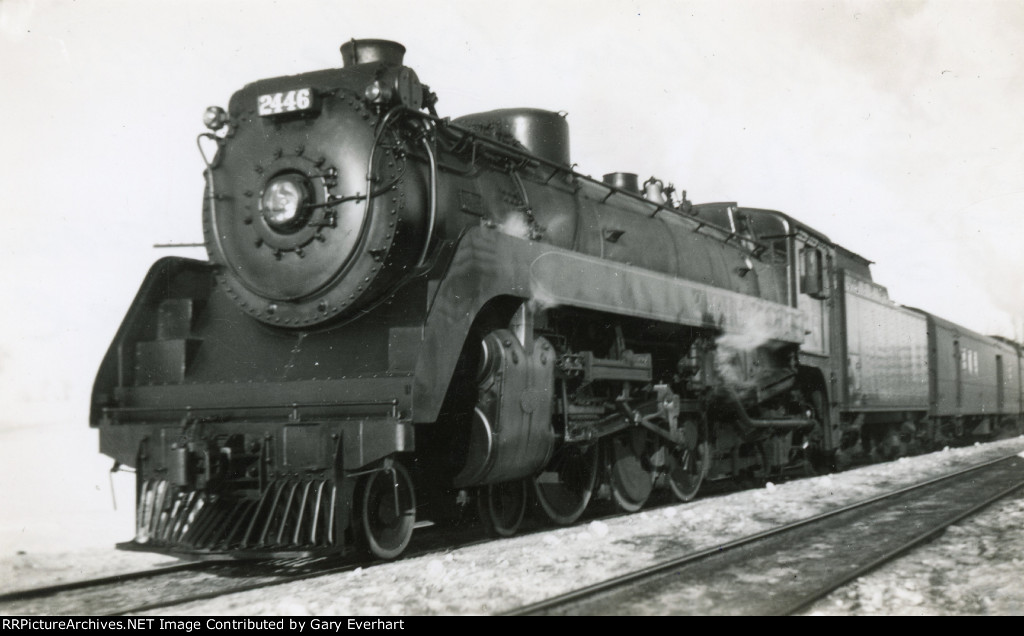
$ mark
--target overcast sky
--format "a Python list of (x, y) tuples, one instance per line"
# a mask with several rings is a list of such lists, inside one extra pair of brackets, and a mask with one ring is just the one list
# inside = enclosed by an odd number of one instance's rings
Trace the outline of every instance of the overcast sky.
[(1024, 318), (1024, 134), (1024, 2), (622, 1), (446, 2), (115, 0), (0, 0), (0, 207), (6, 239), (0, 251), (0, 296), (4, 301), (4, 334), (0, 339), (0, 399), (7, 419), (26, 421), (40, 411), (86, 427), (88, 396), (97, 366), (151, 262), (170, 253), (205, 259), (204, 250), (155, 250), (153, 243), (201, 241), (202, 162), (194, 144), (206, 105), (226, 106), (232, 92), (256, 79), (340, 66), (339, 45), (353, 37), (397, 39), (407, 47), (406, 63), (437, 93), (442, 116), (523, 105), (569, 112), (573, 161), (588, 175), (624, 170), (673, 182), (695, 202), (727, 200), (786, 211), (876, 263), (875, 277), (897, 302), (926, 309), (981, 332), (1020, 337)]

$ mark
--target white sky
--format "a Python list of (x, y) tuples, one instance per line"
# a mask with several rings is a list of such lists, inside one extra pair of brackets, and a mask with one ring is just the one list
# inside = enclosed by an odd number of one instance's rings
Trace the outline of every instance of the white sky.
[(407, 47), (406, 63), (439, 95), (438, 113), (451, 116), (516, 105), (568, 111), (574, 162), (587, 174), (628, 171), (673, 182), (695, 202), (726, 200), (786, 211), (875, 262), (875, 277), (897, 302), (929, 310), (980, 332), (1020, 337), (1024, 328), (1024, 222), (1024, 58), (1024, 2), (654, 1), (352, 1), (0, 0), (0, 211), (6, 238), (0, 253), (0, 295), (6, 307), (0, 347), (0, 420), (22, 421), (52, 416), (85, 428), (88, 397), (96, 368), (151, 262), (173, 253), (205, 259), (204, 250), (154, 250), (153, 243), (201, 241), (202, 163), (194, 143), (206, 105), (227, 105), (231, 92), (256, 79), (340, 66), (339, 45), (353, 37), (395, 39)]

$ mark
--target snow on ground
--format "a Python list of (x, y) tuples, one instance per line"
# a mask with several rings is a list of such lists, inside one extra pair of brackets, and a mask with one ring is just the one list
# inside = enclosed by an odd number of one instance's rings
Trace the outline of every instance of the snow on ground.
[[(615, 517), (604, 518), (568, 528), (510, 538), (358, 570), (354, 572), (235, 595), (171, 609), (170, 615), (361, 615), (492, 614), (652, 564), (669, 553), (713, 545), (864, 498), (884, 490), (921, 481), (971, 463), (1024, 450), (1023, 437), (817, 477)], [(1024, 589), (1018, 584), (1024, 574), (1024, 541), (1019, 530), (1024, 519), (1024, 502), (1015, 499), (948, 532), (943, 538), (837, 592), (807, 612), (813, 614), (1024, 614)], [(107, 500), (107, 513), (100, 512), (99, 497), (74, 503), (54, 499), (49, 503), (17, 501), (20, 518), (0, 522), (0, 580), (3, 589), (15, 589), (169, 562), (168, 558), (113, 551), (110, 545), (131, 535), (130, 511), (109, 512), (109, 486), (96, 488), (101, 478), (88, 471), (75, 478), (77, 491), (100, 492)], [(132, 491), (117, 484), (118, 503), (126, 508)], [(2, 443), (4, 457), (16, 435)]]
[(0, 426), (0, 541), (0, 592), (107, 574), (143, 569), (170, 560), (165, 557), (121, 552), (113, 549), (114, 543), (131, 539), (134, 525), (133, 517), (134, 477), (128, 473), (108, 474), (113, 461), (98, 452), (97, 434), (85, 424), (66, 425), (40, 423), (20, 426)]

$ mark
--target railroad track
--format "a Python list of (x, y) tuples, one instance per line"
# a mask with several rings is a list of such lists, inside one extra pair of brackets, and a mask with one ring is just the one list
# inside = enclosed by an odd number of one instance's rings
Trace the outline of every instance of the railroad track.
[(161, 577), (183, 572), (197, 571), (211, 566), (210, 562), (190, 562), (185, 563), (100, 577), (26, 589), (0, 594), (0, 608), (5, 610), (11, 607), (17, 607), (17, 603), (25, 603), (66, 593), (72, 593), (93, 588), (98, 588), (110, 585), (118, 585), (134, 581)]
[(976, 466), (715, 547), (693, 553), (552, 598), (508, 611), (505, 615), (627, 615), (631, 614), (728, 615), (786, 615), (800, 612), (838, 588), (941, 534), (945, 529), (1024, 487), (1024, 459), (1014, 455)]
[[(28, 589), (0, 594), (0, 615), (77, 615), (110, 616), (139, 614), (259, 589), (381, 565), (378, 561), (350, 558), (295, 559), (261, 562), (229, 561), (195, 561), (133, 572)], [(461, 547), (491, 540), (479, 537), (479, 531), (467, 526), (446, 536), (436, 532), (420, 535), (418, 543), (403, 558), (408, 559), (451, 548), (453, 540)]]
[[(360, 567), (372, 567), (377, 564), (349, 559), (345, 561), (333, 560), (298, 560), (266, 563), (210, 562), (191, 562), (169, 567), (9, 593), (0, 595), (0, 614), (12, 615), (53, 614), (123, 615), (143, 613), (292, 582), (351, 571)], [(693, 564), (712, 553), (733, 551), (762, 537), (766, 539), (780, 531), (772, 531), (696, 554), (563, 597), (509, 612), (513, 614), (532, 613), (601, 613), (578, 605), (574, 611), (568, 604), (571, 597), (582, 598), (618, 587), (624, 589), (634, 581), (638, 584), (646, 576)], [(489, 541), (480, 536), (479, 528), (471, 524), (452, 531), (418, 533), (405, 559)], [(819, 529), (810, 531), (810, 536), (827, 531), (813, 525), (829, 517), (893, 497), (894, 493), (781, 528), (782, 532), (808, 525)], [(1006, 458), (928, 482), (932, 484), (954, 480), (960, 476), (1006, 460)], [(525, 533), (542, 532), (550, 528), (524, 528)], [(713, 608), (695, 609), (692, 613), (715, 613)], [(899, 492), (911, 492), (928, 484), (922, 484)], [(600, 519), (610, 515), (593, 514), (594, 518)], [(610, 613), (629, 613), (628, 608)]]
[(256, 563), (201, 561), (27, 590), (0, 595), (0, 614), (11, 615), (49, 614), (107, 616), (134, 614), (269, 586), (355, 568), (358, 564), (332, 567), (316, 560)]

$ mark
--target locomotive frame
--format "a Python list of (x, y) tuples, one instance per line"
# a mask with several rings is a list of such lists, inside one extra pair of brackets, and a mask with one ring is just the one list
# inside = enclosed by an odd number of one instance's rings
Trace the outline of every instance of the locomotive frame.
[(358, 545), (378, 558), (396, 558), (407, 546), (418, 518), (441, 523), (460, 519), (473, 501), (487, 530), (502, 537), (516, 533), (532, 499), (551, 523), (573, 524), (598, 495), (625, 511), (638, 511), (660, 484), (684, 502), (696, 496), (704, 480), (767, 475), (788, 470), (825, 471), (859, 453), (889, 457), (974, 434), (987, 435), (1022, 425), (1021, 346), (977, 334), (924, 312), (898, 306), (871, 277), (870, 262), (788, 215), (729, 202), (694, 204), (653, 176), (642, 187), (632, 173), (613, 173), (598, 181), (572, 169), (565, 117), (536, 109), (506, 109), (449, 120), (435, 114), (436, 97), (403, 62), (404, 46), (383, 40), (354, 40), (342, 46), (343, 68), (253, 82), (234, 95), (228, 110), (210, 109), (203, 138), (218, 148), (206, 161), (203, 226), (210, 262), (165, 258), (152, 267), (97, 373), (90, 423), (100, 431), (100, 450), (137, 473), (137, 537), (123, 547), (211, 558), (343, 553)]

